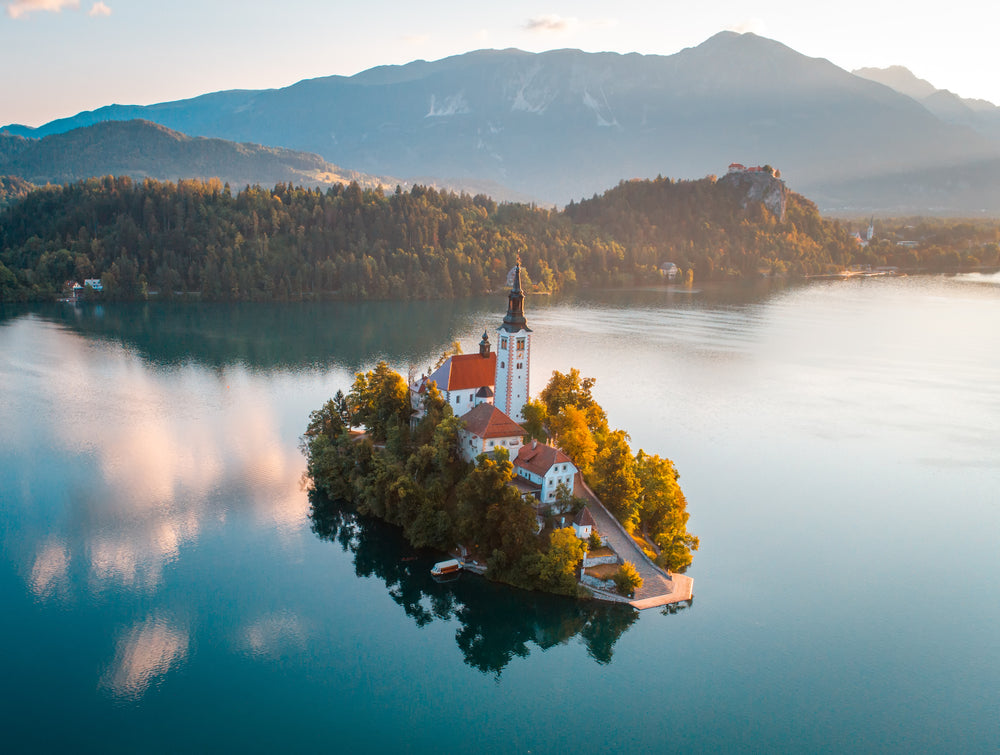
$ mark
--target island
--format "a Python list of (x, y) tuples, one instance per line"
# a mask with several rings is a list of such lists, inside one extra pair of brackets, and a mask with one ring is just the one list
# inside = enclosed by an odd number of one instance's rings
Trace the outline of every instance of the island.
[(536, 400), (528, 394), (533, 338), (525, 316), (520, 260), (510, 273), (507, 311), (496, 331), (496, 350), (485, 330), (476, 353), (446, 352), (434, 369), (408, 381), (382, 361), (369, 372), (359, 373), (347, 395), (340, 391), (312, 415), (302, 440), (309, 480), (319, 492), (400, 527), (411, 545), (447, 552), (462, 568), (520, 588), (627, 603), (641, 609), (692, 600), (694, 582), (684, 574), (700, 542), (686, 529), (689, 516), (673, 462), (642, 450), (633, 454), (626, 431), (610, 429), (606, 414), (592, 396), (593, 381), (572, 368), (565, 374), (556, 371)]

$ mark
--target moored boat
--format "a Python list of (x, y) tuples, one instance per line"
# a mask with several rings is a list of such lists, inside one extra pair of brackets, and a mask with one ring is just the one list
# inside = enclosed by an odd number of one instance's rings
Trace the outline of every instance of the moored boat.
[(431, 575), (435, 577), (441, 577), (456, 574), (460, 571), (462, 567), (461, 562), (456, 559), (449, 560), (436, 563), (431, 570)]

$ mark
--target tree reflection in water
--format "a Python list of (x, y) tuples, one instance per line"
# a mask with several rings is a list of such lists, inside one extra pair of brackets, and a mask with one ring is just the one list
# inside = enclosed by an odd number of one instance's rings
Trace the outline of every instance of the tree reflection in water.
[(435, 583), (429, 572), (435, 555), (415, 550), (406, 543), (399, 530), (377, 519), (359, 515), (343, 502), (333, 501), (313, 490), (310, 514), (312, 530), (322, 539), (338, 543), (345, 551), (353, 554), (356, 575), (364, 577), (377, 577), (385, 583), (391, 597), (419, 627), (437, 620), (457, 620), (456, 640), (466, 664), (483, 672), (499, 676), (514, 657), (528, 657), (532, 643), (543, 651), (579, 636), (593, 659), (600, 664), (610, 663), (616, 641), (636, 621), (638, 614), (632, 607), (578, 600), (519, 590), (468, 575), (446, 584)]

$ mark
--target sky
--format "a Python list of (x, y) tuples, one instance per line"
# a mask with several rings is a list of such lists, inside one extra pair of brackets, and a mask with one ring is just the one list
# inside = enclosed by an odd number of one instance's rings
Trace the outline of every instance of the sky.
[(276, 88), (318, 76), (353, 74), (374, 66), (436, 59), (477, 49), (515, 47), (533, 52), (570, 47), (584, 50), (668, 54), (697, 45), (721, 30), (749, 31), (777, 40), (806, 55), (825, 58), (846, 69), (903, 65), (941, 89), (1000, 104), (996, 36), (1000, 23), (1000, 4), (992, 0), (952, 0), (948, 3), (892, 0), (847, 0), (823, 5), (794, 0), (680, 2), (676, 0), (508, 0), (502, 4), (444, 0), (170, 0), (0, 0), (0, 44), (6, 69), (0, 87), (0, 125), (14, 123), (33, 126), (112, 103), (145, 104), (181, 99), (219, 90)]

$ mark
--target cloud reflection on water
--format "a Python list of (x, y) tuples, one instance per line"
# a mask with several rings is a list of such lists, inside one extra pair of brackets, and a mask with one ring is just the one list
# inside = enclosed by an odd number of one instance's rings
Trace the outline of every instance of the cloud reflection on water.
[(116, 697), (128, 700), (137, 700), (143, 696), (149, 687), (186, 659), (189, 646), (189, 633), (187, 628), (180, 625), (167, 616), (151, 615), (125, 631), (117, 639), (115, 656), (101, 680), (100, 686)]
[(239, 645), (251, 655), (275, 659), (292, 652), (301, 652), (305, 647), (308, 633), (304, 622), (293, 612), (286, 610), (263, 615), (244, 628)]
[[(0, 365), (0, 423), (6, 429), (0, 447), (0, 463), (23, 520), (0, 538), (8, 555), (18, 562), (28, 591), (38, 601), (68, 603), (86, 592), (104, 602), (122, 591), (138, 593), (162, 604), (169, 600), (167, 590), (158, 596), (169, 569), (201, 540), (211, 537), (240, 538), (259, 530), (278, 533), (278, 546), (293, 547), (291, 534), (308, 525), (309, 500), (300, 483), (305, 462), (292, 439), (283, 436), (276, 404), (288, 401), (288, 383), (302, 377), (276, 372), (263, 377), (239, 365), (214, 370), (193, 363), (154, 368), (119, 343), (93, 341), (33, 316), (0, 327), (0, 352), (12, 355)], [(181, 625), (144, 599), (146, 615), (119, 636), (114, 657), (99, 684), (118, 698), (137, 699), (188, 656), (190, 626)], [(300, 620), (290, 613), (266, 615), (247, 628), (241, 643), (254, 656), (276, 656), (304, 647), (306, 633)], [(25, 454), (31, 464), (17, 462)]]
[[(268, 381), (249, 377), (240, 365), (213, 372), (190, 364), (166, 370), (152, 370), (127, 349), (112, 343), (94, 344), (54, 326), (29, 319), (4, 329), (2, 338), (23, 338), (22, 327), (34, 332), (31, 362), (0, 367), (0, 377), (12, 396), (35, 395), (33, 416), (17, 416), (17, 410), (30, 402), (13, 401), (4, 413), (9, 427), (30, 428), (30, 445), (49, 455), (53, 466), (78, 458), (99, 471), (99, 479), (62, 481), (72, 523), (64, 521), (64, 537), (42, 541), (31, 549), (32, 564), (25, 569), (32, 593), (43, 600), (64, 593), (69, 566), (77, 555), (85, 562), (91, 589), (99, 592), (108, 587), (125, 587), (151, 593), (162, 583), (164, 567), (207, 530), (232, 518), (288, 532), (306, 525), (309, 503), (299, 484), (304, 462), (292, 443), (281, 437)], [(222, 489), (239, 491), (237, 497), (219, 495)]]
[(30, 573), (29, 584), (32, 594), (37, 598), (44, 600), (58, 593), (65, 594), (68, 589), (68, 572), (70, 560), (65, 542), (57, 538), (49, 538), (38, 550)]

